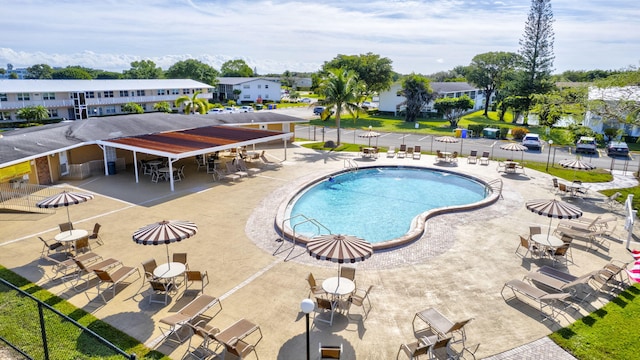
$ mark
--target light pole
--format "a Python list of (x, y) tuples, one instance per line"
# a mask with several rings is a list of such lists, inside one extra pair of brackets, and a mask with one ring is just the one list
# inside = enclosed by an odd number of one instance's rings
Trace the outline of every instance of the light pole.
[(553, 144), (553, 140), (550, 140), (548, 141), (549, 147), (548, 157), (546, 167), (546, 172), (548, 172), (549, 163), (551, 150), (551, 145)]
[(313, 300), (307, 298), (307, 299), (302, 300), (302, 301), (300, 305), (301, 310), (305, 313), (306, 321), (306, 360), (310, 360), (310, 340), (309, 325), (310, 327), (309, 320), (309, 313), (314, 310), (315, 306)]

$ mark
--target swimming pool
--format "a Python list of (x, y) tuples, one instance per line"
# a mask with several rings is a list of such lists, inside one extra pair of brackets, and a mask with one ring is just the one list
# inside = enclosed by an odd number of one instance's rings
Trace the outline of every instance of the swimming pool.
[[(321, 178), (297, 192), (288, 202), (283, 215), (284, 219), (292, 219), (290, 224), (283, 224), (285, 232), (289, 231), (297, 237), (309, 238), (320, 232), (327, 232), (354, 235), (373, 243), (375, 248), (385, 248), (391, 244), (412, 240), (420, 236), (424, 229), (424, 221), (433, 214), (478, 207), (492, 197), (491, 188), (484, 181), (449, 171), (403, 166), (380, 166), (340, 172)], [(315, 220), (305, 222), (299, 215)], [(322, 229), (318, 229), (317, 223), (321, 224)]]

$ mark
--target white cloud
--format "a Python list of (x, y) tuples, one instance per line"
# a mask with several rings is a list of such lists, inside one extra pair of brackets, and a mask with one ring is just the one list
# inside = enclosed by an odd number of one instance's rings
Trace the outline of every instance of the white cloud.
[[(2, 6), (6, 15), (0, 25), (4, 48), (0, 48), (0, 64), (10, 63), (19, 68), (41, 63), (57, 66), (78, 65), (117, 71), (128, 69), (132, 61), (149, 58), (165, 69), (181, 59), (194, 58), (218, 68), (225, 60), (241, 58), (261, 73), (281, 72), (285, 70), (314, 72), (338, 54), (359, 54), (371, 52), (392, 59), (395, 72), (407, 73), (414, 72), (427, 74), (468, 64), (475, 55), (490, 51), (517, 51), (531, 3), (518, 0), (485, 1), (449, 0), (379, 1), (252, 1), (202, 0), (104, 1), (88, 4), (77, 0), (56, 1), (33, 0), (28, 2), (11, 2)], [(569, 69), (612, 69), (637, 64), (640, 47), (640, 33), (637, 19), (640, 15), (640, 3), (623, 0), (602, 1), (584, 0), (579, 3), (569, 0), (553, 0), (556, 68), (559, 72)]]

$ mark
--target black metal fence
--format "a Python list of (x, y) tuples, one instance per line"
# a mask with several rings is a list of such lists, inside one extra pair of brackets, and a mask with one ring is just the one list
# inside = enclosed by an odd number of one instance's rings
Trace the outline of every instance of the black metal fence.
[(61, 360), (76, 359), (136, 359), (136, 354), (128, 354), (90, 329), (82, 325), (73, 319), (61, 313), (48, 304), (41, 301), (5, 280), (0, 278), (0, 315), (7, 317), (12, 317), (15, 321), (5, 322), (0, 325), (0, 341), (15, 350), (17, 355), (27, 359)]

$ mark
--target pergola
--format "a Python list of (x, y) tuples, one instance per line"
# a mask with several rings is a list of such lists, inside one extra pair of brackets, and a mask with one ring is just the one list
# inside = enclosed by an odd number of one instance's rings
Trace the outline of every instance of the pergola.
[(273, 141), (283, 139), (286, 160), (286, 142), (294, 135), (289, 133), (228, 126), (209, 126), (196, 128), (112, 139), (95, 141), (103, 150), (105, 166), (105, 175), (108, 175), (108, 157), (109, 148), (129, 150), (133, 152), (135, 168), (136, 183), (139, 183), (137, 153), (143, 153), (168, 158), (171, 191), (174, 191), (173, 163), (182, 159), (229, 149)]

